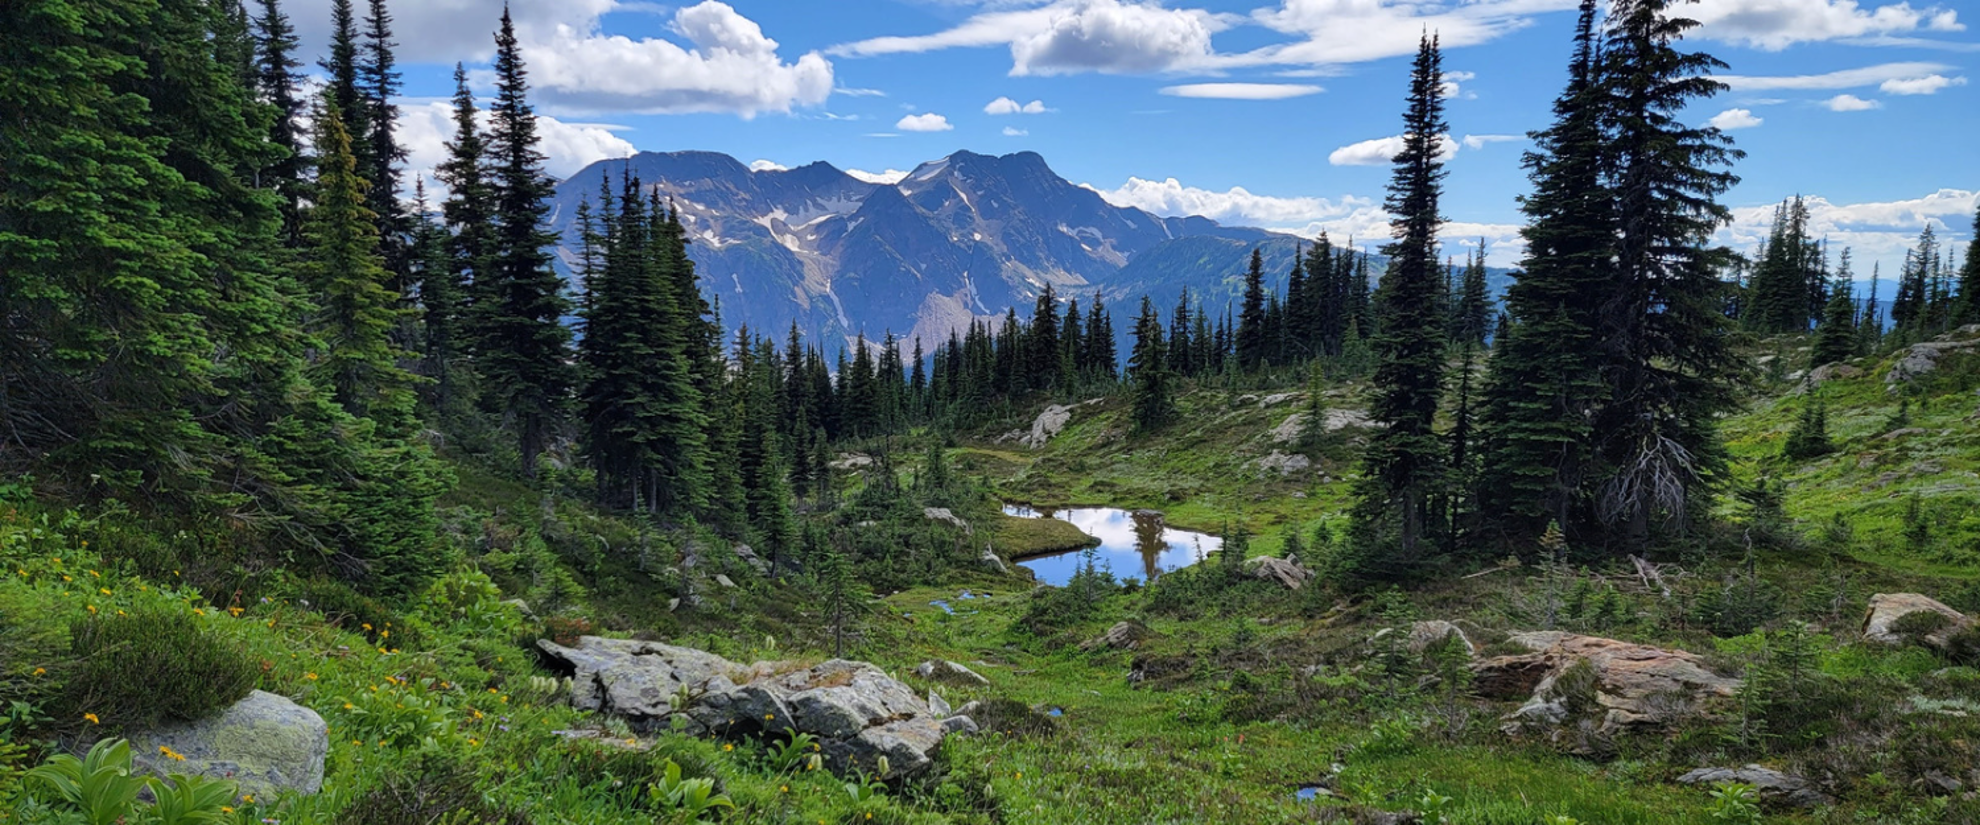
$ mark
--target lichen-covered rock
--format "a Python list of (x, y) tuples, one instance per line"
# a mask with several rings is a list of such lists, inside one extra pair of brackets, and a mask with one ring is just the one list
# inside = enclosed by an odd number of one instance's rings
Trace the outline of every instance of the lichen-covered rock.
[(925, 518), (949, 524), (962, 530), (967, 534), (972, 533), (971, 525), (965, 520), (957, 516), (949, 508), (925, 507), (924, 512)]
[[(724, 736), (750, 736), (790, 729), (817, 736), (829, 767), (844, 773), (856, 770), (888, 779), (927, 767), (947, 728), (948, 711), (937, 712), (912, 689), (869, 663), (834, 659), (806, 669), (768, 661), (745, 666), (704, 651), (659, 643), (582, 637), (574, 648), (539, 640), (539, 646), (552, 662), (572, 671), (572, 705), (621, 717), (637, 730), (681, 729), (690, 733)], [(969, 677), (983, 679), (962, 666), (944, 662)], [(887, 771), (879, 771), (881, 755), (886, 757)]]
[[(137, 769), (159, 775), (176, 773), (234, 780), (245, 794), (269, 794), (288, 790), (312, 795), (321, 789), (328, 745), (327, 726), (318, 714), (279, 695), (257, 690), (215, 717), (131, 732), (129, 736)], [(184, 761), (166, 758), (161, 747), (184, 757)]]
[(1489, 672), (1500, 678), (1499, 691), (1515, 676), (1530, 676), (1542, 662), (1547, 670), (1534, 686), (1526, 705), (1510, 719), (1510, 731), (1540, 732), (1554, 738), (1576, 713), (1599, 723), (1598, 732), (1606, 737), (1632, 728), (1664, 726), (1697, 712), (1710, 701), (1732, 696), (1741, 682), (1709, 671), (1699, 657), (1688, 652), (1556, 631), (1515, 634), (1507, 642), (1534, 652), (1531, 656), (1492, 659), (1473, 672)]
[(1035, 419), (1028, 435), (1020, 441), (1028, 449), (1037, 449), (1042, 447), (1054, 436), (1061, 432), (1069, 422), (1075, 405), (1050, 405)]
[(925, 680), (955, 685), (976, 686), (989, 686), (989, 680), (960, 663), (944, 660), (928, 660), (916, 666), (916, 675)]
[(1311, 469), (1313, 462), (1306, 455), (1285, 453), (1274, 451), (1254, 462), (1255, 466), (1262, 471), (1276, 472), (1281, 475), (1289, 475)]
[(1694, 785), (1712, 785), (1729, 782), (1751, 785), (1757, 790), (1763, 800), (1774, 801), (1797, 807), (1811, 807), (1830, 804), (1833, 800), (1805, 778), (1784, 773), (1755, 764), (1749, 764), (1742, 768), (1711, 767), (1692, 770), (1678, 777), (1676, 781), (1681, 784)]
[(1404, 646), (1413, 653), (1420, 653), (1452, 637), (1456, 638), (1468, 657), (1476, 655), (1476, 647), (1462, 629), (1449, 621), (1437, 620), (1413, 621)]
[(1313, 573), (1293, 560), (1268, 556), (1260, 556), (1245, 560), (1243, 567), (1245, 572), (1255, 578), (1266, 581), (1273, 581), (1288, 589), (1298, 590), (1313, 577)]
[(1909, 643), (1912, 639), (1894, 627), (1902, 618), (1913, 613), (1928, 612), (1944, 616), (1947, 620), (1936, 629), (1917, 639), (1931, 646), (1944, 649), (1956, 632), (1973, 624), (1974, 620), (1948, 606), (1920, 594), (1910, 593), (1880, 594), (1871, 596), (1863, 628), (1863, 634), (1866, 640), (1883, 644), (1898, 645)]
[(1116, 649), (1133, 650), (1142, 642), (1154, 637), (1155, 633), (1144, 625), (1133, 621), (1121, 621), (1100, 636), (1082, 643), (1080, 649), (1090, 651), (1104, 649)]

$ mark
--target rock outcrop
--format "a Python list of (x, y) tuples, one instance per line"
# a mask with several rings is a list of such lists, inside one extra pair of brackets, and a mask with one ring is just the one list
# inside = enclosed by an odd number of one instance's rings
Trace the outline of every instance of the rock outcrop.
[(1933, 340), (1912, 345), (1901, 354), (1885, 376), (1885, 383), (1895, 385), (1911, 381), (1936, 370), (1941, 359), (1950, 354), (1980, 352), (1980, 338), (1973, 337), (1980, 334), (1980, 325), (1968, 325), (1946, 336)]
[[(184, 774), (234, 780), (245, 794), (266, 794), (289, 790), (311, 795), (321, 790), (328, 744), (326, 723), (318, 714), (279, 695), (256, 690), (215, 717), (131, 732), (129, 736), (136, 768), (155, 775)], [(161, 747), (183, 756), (184, 760), (166, 760)]]
[(1797, 807), (1811, 807), (1828, 804), (1834, 801), (1805, 778), (1784, 773), (1755, 764), (1749, 764), (1742, 768), (1715, 767), (1692, 770), (1678, 777), (1676, 781), (1681, 784), (1694, 785), (1713, 785), (1724, 782), (1734, 782), (1753, 786), (1763, 799)]
[[(1974, 624), (1974, 620), (1948, 606), (1928, 597), (1913, 593), (1879, 594), (1871, 596), (1863, 627), (1863, 635), (1867, 641), (1898, 646), (1915, 640), (1940, 649), (1946, 648), (1954, 634)], [(1896, 626), (1905, 616), (1920, 612), (1936, 614), (1945, 618), (1943, 622), (1933, 621), (1934, 629), (1915, 637), (1900, 631)]]
[[(585, 637), (574, 648), (539, 639), (538, 646), (549, 660), (572, 672), (572, 702), (575, 707), (623, 717), (635, 730), (679, 729), (690, 733), (723, 736), (752, 736), (789, 728), (818, 737), (827, 765), (842, 773), (854, 770), (875, 773), (884, 779), (912, 773), (926, 767), (948, 731), (968, 729), (966, 723), (940, 718), (915, 691), (869, 663), (834, 659), (806, 669), (772, 661), (743, 665), (704, 651), (658, 643)], [(888, 770), (877, 770), (884, 755)]]
[(1088, 651), (1107, 649), (1134, 650), (1144, 641), (1153, 638), (1156, 634), (1142, 623), (1131, 621), (1121, 621), (1101, 635), (1080, 644), (1080, 649)]
[(1282, 476), (1290, 475), (1311, 469), (1313, 462), (1306, 455), (1282, 453), (1276, 450), (1257, 460), (1253, 463), (1260, 471), (1275, 472)]
[(1028, 435), (1022, 438), (1020, 443), (1028, 449), (1037, 449), (1042, 447), (1053, 437), (1063, 430), (1070, 420), (1075, 405), (1050, 405), (1035, 419)]
[(973, 532), (970, 523), (956, 515), (949, 508), (925, 507), (924, 512), (924, 517), (930, 520), (945, 523), (960, 529), (969, 535)]
[(1492, 658), (1473, 664), (1477, 692), (1495, 698), (1527, 697), (1524, 705), (1508, 717), (1507, 731), (1538, 733), (1554, 738), (1573, 723), (1591, 721), (1601, 735), (1611, 735), (1635, 728), (1667, 725), (1696, 712), (1713, 700), (1733, 696), (1740, 680), (1715, 674), (1694, 654), (1611, 639), (1552, 631), (1516, 634), (1507, 641), (1533, 653)]
[(1266, 556), (1249, 558), (1242, 564), (1246, 573), (1256, 579), (1275, 582), (1288, 589), (1296, 591), (1313, 578), (1314, 574), (1295, 560)]
[(972, 686), (989, 686), (989, 680), (960, 663), (944, 660), (931, 660), (923, 662), (916, 667), (916, 675), (922, 679), (951, 685)]

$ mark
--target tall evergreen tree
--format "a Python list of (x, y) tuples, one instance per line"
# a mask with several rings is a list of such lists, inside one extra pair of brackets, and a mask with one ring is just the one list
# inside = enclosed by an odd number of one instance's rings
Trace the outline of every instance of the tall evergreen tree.
[(370, 144), (372, 106), (361, 76), (362, 55), (359, 30), (352, 0), (332, 0), (332, 30), (329, 51), (319, 65), (328, 75), (326, 93), (334, 111), (343, 119), (346, 132), (354, 137), (352, 151), (361, 177), (371, 182), (375, 167)]
[(1379, 361), (1371, 384), (1370, 417), (1381, 425), (1370, 438), (1364, 457), (1364, 473), (1356, 488), (1356, 531), (1361, 541), (1380, 544), (1380, 557), (1368, 559), (1384, 574), (1400, 574), (1418, 562), (1428, 548), (1425, 535), (1432, 527), (1429, 499), (1443, 481), (1444, 449), (1433, 429), (1443, 377), (1445, 319), (1439, 298), (1444, 289), (1435, 257), (1443, 165), (1437, 156), (1448, 129), (1443, 116), (1441, 56), (1435, 36), (1424, 36), (1413, 65), (1404, 124), (1404, 148), (1396, 157), (1387, 203), (1395, 242), (1384, 248), (1391, 261), (1375, 298), (1374, 311), (1379, 327), (1373, 341)]
[(569, 307), (559, 275), (551, 268), (547, 250), (556, 240), (542, 226), (553, 187), (544, 172), (535, 115), (527, 99), (528, 84), (512, 20), (505, 9), (496, 41), (496, 96), (489, 147), (495, 227), (486, 279), (477, 277), (477, 294), (490, 305), (477, 311), (479, 368), (495, 403), (516, 431), (523, 475), (535, 478), (537, 459), (561, 423), (575, 376), (569, 360), (570, 331), (561, 322)]
[(1054, 290), (1049, 282), (1037, 298), (1029, 327), (1027, 344), (1029, 383), (1034, 389), (1049, 389), (1057, 375), (1057, 366), (1060, 355), (1058, 307)]
[(1088, 374), (1099, 380), (1112, 381), (1118, 370), (1117, 350), (1111, 318), (1098, 291), (1093, 296), (1086, 325), (1087, 342), (1083, 349), (1085, 362), (1084, 367)]
[(1610, 396), (1595, 424), (1598, 452), (1608, 471), (1596, 508), (1602, 522), (1621, 529), (1622, 546), (1638, 550), (1648, 542), (1653, 524), (1682, 525), (1689, 515), (1688, 505), (1718, 478), (1725, 466), (1713, 419), (1732, 405), (1731, 381), (1742, 369), (1729, 350), (1720, 305), (1723, 287), (1717, 275), (1734, 257), (1729, 249), (1708, 246), (1714, 232), (1731, 219), (1728, 210), (1715, 199), (1738, 181), (1725, 167), (1743, 155), (1717, 127), (1693, 128), (1675, 120), (1676, 113), (1727, 88), (1708, 75), (1725, 64), (1703, 52), (1680, 52), (1674, 44), (1698, 22), (1669, 14), (1674, 0), (1617, 0), (1610, 20), (1603, 52), (1605, 81), (1615, 112), (1612, 141), (1615, 206), (1621, 216), (1616, 244), (1616, 289), (1605, 305), (1602, 334)]
[(408, 219), (399, 199), (400, 165), (407, 153), (396, 141), (396, 123), (399, 111), (394, 99), (400, 92), (402, 79), (396, 65), (390, 13), (385, 0), (370, 0), (356, 67), (358, 84), (367, 104), (368, 133), (353, 133), (353, 140), (361, 140), (367, 144), (364, 155), (370, 166), (359, 172), (371, 185), (366, 203), (377, 218), (383, 260), (388, 271), (401, 281), (396, 291), (410, 292), (404, 281), (409, 271)]
[(1740, 307), (1743, 318), (1748, 326), (1760, 332), (1773, 334), (1806, 332), (1810, 317), (1810, 292), (1809, 281), (1820, 253), (1818, 244), (1808, 237), (1807, 227), (1809, 216), (1803, 200), (1797, 196), (1779, 207), (1765, 248)]
[(318, 179), (305, 226), (308, 282), (320, 305), (313, 327), (326, 346), (316, 368), (340, 405), (354, 417), (375, 417), (400, 433), (411, 429), (411, 376), (397, 365), (406, 354), (392, 345), (390, 336), (403, 312), (396, 307), (399, 297), (387, 287), (388, 274), (381, 263), (375, 217), (364, 204), (368, 183), (358, 176), (350, 138), (331, 102), (317, 116)]
[(1977, 207), (1965, 252), (1964, 263), (1960, 271), (1953, 323), (1959, 325), (1980, 323), (1980, 207)]
[(1134, 330), (1134, 343), (1131, 351), (1127, 377), (1132, 389), (1133, 423), (1138, 431), (1147, 432), (1157, 430), (1169, 424), (1177, 414), (1174, 398), (1174, 391), (1165, 353), (1166, 344), (1159, 317), (1151, 301), (1144, 295)]
[(1593, 476), (1590, 420), (1606, 394), (1599, 376), (1598, 311), (1608, 294), (1613, 263), (1615, 218), (1611, 196), (1604, 179), (1608, 97), (1601, 83), (1597, 38), (1598, 0), (1582, 0), (1567, 85), (1554, 104), (1555, 121), (1548, 129), (1531, 134), (1536, 146), (1523, 157), (1535, 190), (1520, 201), (1528, 222), (1521, 232), (1527, 246), (1521, 269), (1506, 296), (1506, 328), (1495, 340), (1481, 417), (1484, 511), (1494, 517), (1497, 531), (1522, 544), (1539, 536), (1549, 523), (1574, 525), (1573, 509), (1585, 502), (1586, 484)]
[(483, 335), (482, 314), (495, 305), (487, 290), (494, 284), (495, 216), (494, 191), (490, 180), (487, 138), (479, 122), (479, 110), (468, 86), (465, 68), (457, 64), (454, 74), (456, 90), (453, 100), (455, 136), (447, 145), (448, 156), (435, 170), (436, 177), (448, 187), (448, 197), (442, 206), (442, 218), (451, 232), (448, 242), (452, 280), (463, 289), (450, 306), (457, 348), (466, 353), (477, 348)]
[(1168, 365), (1171, 373), (1177, 376), (1188, 376), (1197, 373), (1192, 359), (1195, 354), (1190, 335), (1190, 297), (1188, 287), (1183, 286), (1169, 326), (1168, 354)]
[(1817, 330), (1811, 353), (1810, 369), (1850, 358), (1857, 354), (1859, 336), (1855, 320), (1856, 309), (1851, 280), (1851, 251), (1846, 247), (1842, 252), (1839, 271), (1835, 283), (1829, 288), (1830, 297)]
[(1462, 277), (1455, 308), (1457, 339), (1462, 344), (1468, 343), (1476, 347), (1484, 347), (1493, 317), (1484, 254), (1484, 244), (1481, 238), (1480, 247), (1476, 254), (1468, 259)]
[(1248, 268), (1244, 278), (1244, 289), (1236, 333), (1236, 358), (1240, 369), (1253, 370), (1262, 365), (1267, 354), (1265, 294), (1261, 251), (1255, 247), (1252, 251)]
[(262, 173), (261, 186), (276, 189), (282, 201), (283, 237), (290, 247), (301, 243), (302, 204), (307, 192), (306, 172), (310, 164), (302, 138), (305, 108), (301, 90), (300, 60), (296, 57), (297, 37), (289, 18), (282, 12), (278, 0), (261, 0), (261, 13), (254, 21), (256, 32), (255, 90), (259, 98), (273, 109), (267, 139), (283, 152)]
[(461, 316), (465, 291), (449, 250), (450, 236), (444, 226), (434, 220), (429, 210), (423, 179), (415, 180), (415, 209), (411, 260), (417, 283), (423, 341), (421, 349), (421, 374), (432, 381), (432, 407), (444, 417), (452, 414), (457, 395), (455, 387), (461, 354)]

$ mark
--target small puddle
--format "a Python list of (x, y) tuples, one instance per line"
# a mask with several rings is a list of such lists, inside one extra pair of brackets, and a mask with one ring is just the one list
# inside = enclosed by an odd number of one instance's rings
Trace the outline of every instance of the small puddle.
[(934, 600), (929, 603), (930, 605), (938, 608), (950, 615), (955, 615), (955, 612), (950, 605), (948, 601), (944, 600)]
[[(1220, 537), (1167, 527), (1160, 512), (1144, 510), (1132, 511), (1113, 508), (1090, 507), (1044, 510), (1014, 504), (1003, 507), (1004, 514), (1026, 518), (1057, 518), (1070, 523), (1102, 542), (1094, 550), (1097, 560), (1119, 577), (1137, 576), (1146, 583), (1167, 572), (1199, 562), (1221, 547)], [(1017, 563), (1031, 570), (1041, 583), (1064, 586), (1083, 565), (1083, 549), (1019, 559)]]
[(1315, 785), (1304, 785), (1299, 787), (1295, 791), (1295, 799), (1302, 801), (1312, 801), (1321, 797), (1325, 792), (1321, 786)]

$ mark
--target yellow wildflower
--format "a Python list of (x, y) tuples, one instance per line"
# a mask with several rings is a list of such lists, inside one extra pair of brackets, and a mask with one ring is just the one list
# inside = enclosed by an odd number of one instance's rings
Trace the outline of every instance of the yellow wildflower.
[(183, 755), (174, 751), (167, 746), (160, 745), (158, 749), (161, 754), (166, 757), (178, 761), (183, 761), (187, 758)]
[(203, 617), (205, 614), (202, 609), (194, 608), (192, 612), (195, 616), (199, 616)]
[(112, 591), (107, 588), (99, 588), (99, 594), (107, 596), (112, 595)]
[(38, 677), (46, 674), (46, 669), (41, 667), (36, 667), (31, 675)]
[(86, 605), (86, 611), (92, 615), (94, 615), (98, 612), (96, 606), (92, 604), (93, 605)]
[(245, 803), (249, 804), (253, 804), (255, 800), (251, 793), (241, 796), (241, 800)]
[(95, 570), (88, 570), (89, 575), (96, 578), (100, 578), (101, 576), (99, 572)]
[(222, 806), (220, 809), (222, 813), (227, 814), (231, 814), (235, 812), (234, 808), (230, 806)]
[(304, 679), (313, 681), (318, 679), (318, 675), (313, 672), (308, 672), (304, 674)]
[(239, 617), (244, 611), (244, 609), (238, 606), (233, 606), (226, 609), (228, 613), (235, 617)]
[(64, 582), (71, 582), (74, 580), (71, 576), (64, 574), (62, 578)]
[(389, 638), (390, 633), (389, 629), (380, 633), (380, 638)]
[(368, 631), (373, 630), (372, 625), (368, 623), (361, 624), (362, 630)]
[(734, 748), (733, 744), (724, 744), (723, 749), (724, 752), (731, 752)]
[(100, 724), (100, 719), (95, 713), (86, 713), (82, 715), (85, 720), (93, 724)]

